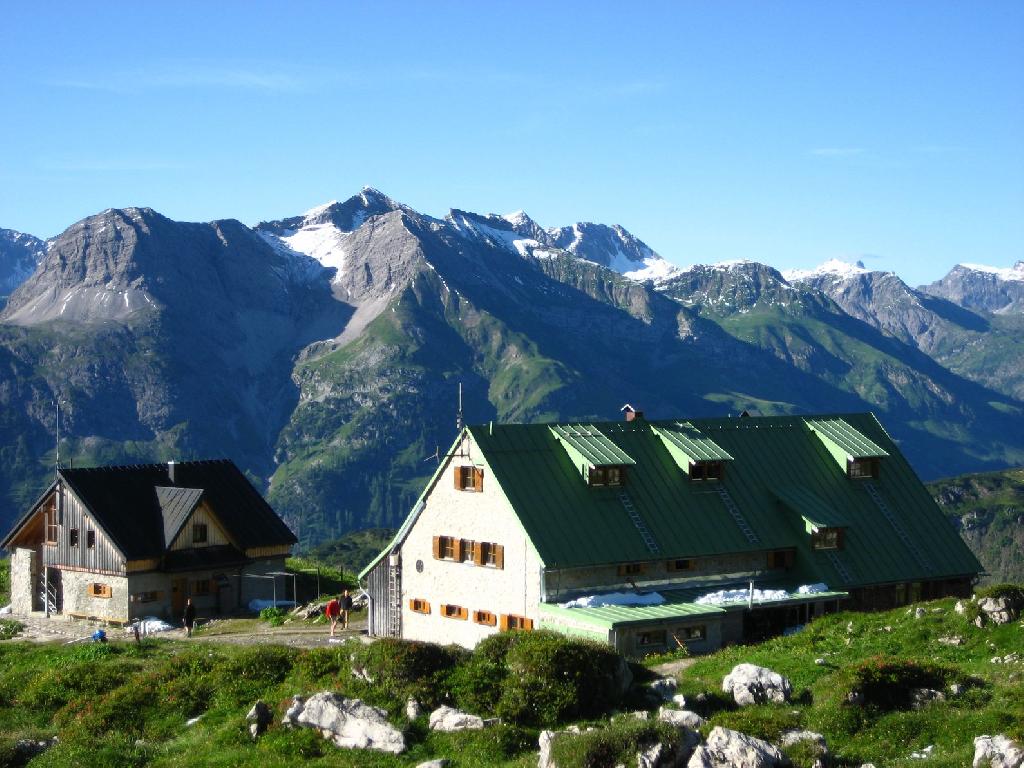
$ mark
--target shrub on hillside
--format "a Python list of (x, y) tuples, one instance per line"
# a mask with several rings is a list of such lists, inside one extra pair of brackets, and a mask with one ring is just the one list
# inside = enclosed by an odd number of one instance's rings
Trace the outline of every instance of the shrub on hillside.
[(279, 607), (270, 606), (262, 609), (259, 614), (260, 619), (275, 627), (283, 625), (287, 614), (285, 610)]
[(851, 669), (850, 691), (860, 693), (863, 697), (863, 703), (884, 710), (902, 709), (910, 706), (913, 688), (926, 688), (942, 690), (957, 676), (955, 671), (940, 665), (880, 656), (875, 656), (860, 663)]
[(595, 768), (599, 766), (628, 765), (636, 762), (638, 753), (657, 743), (661, 743), (671, 751), (680, 747), (680, 735), (677, 729), (661, 722), (640, 720), (629, 717), (623, 717), (612, 721), (607, 727), (576, 734), (566, 733), (556, 736), (551, 753), (553, 762), (561, 768)]
[(979, 599), (988, 597), (993, 598), (1004, 598), (1009, 600), (1012, 605), (1018, 608), (1024, 607), (1024, 587), (1014, 584), (996, 584), (982, 588), (976, 589), (976, 595)]
[(549, 726), (574, 718), (600, 715), (619, 703), (623, 661), (614, 651), (603, 645), (569, 638), (551, 631), (503, 633), (486, 638), (478, 646), (472, 657), (452, 675), (453, 694), (459, 706), (480, 714), (497, 715), (511, 722), (524, 725)]
[(408, 697), (414, 697), (425, 707), (432, 708), (450, 699), (448, 677), (457, 666), (469, 657), (469, 652), (456, 646), (440, 646), (432, 643), (385, 638), (360, 648), (352, 654), (351, 666), (353, 673), (367, 681), (372, 691), (389, 706), (403, 705)]

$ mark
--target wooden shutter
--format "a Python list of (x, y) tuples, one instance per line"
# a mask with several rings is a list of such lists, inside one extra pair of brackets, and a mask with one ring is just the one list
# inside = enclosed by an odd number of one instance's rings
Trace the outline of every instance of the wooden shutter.
[(441, 548), (440, 544), (441, 536), (433, 536), (433, 555), (434, 559), (441, 559)]
[(533, 629), (533, 620), (525, 617), (522, 621), (522, 629), (530, 631), (534, 630)]
[(482, 542), (474, 542), (473, 549), (473, 560), (474, 564), (480, 566), (484, 565), (484, 554), (485, 548)]
[(466, 543), (468, 543), (463, 539), (453, 539), (453, 558), (457, 563), (462, 561)]
[(499, 627), (501, 631), (508, 631), (509, 628), (508, 623), (508, 615), (501, 614), (500, 619), (500, 625)]
[(473, 467), (473, 487), (475, 491), (482, 492), (483, 488), (483, 469)]
[(493, 544), (495, 555), (495, 567), (499, 569), (503, 569), (504, 565), (504, 549), (503, 545)]
[(461, 475), (462, 469), (463, 468), (459, 466), (455, 466), (453, 471), (454, 487), (457, 491), (463, 489)]

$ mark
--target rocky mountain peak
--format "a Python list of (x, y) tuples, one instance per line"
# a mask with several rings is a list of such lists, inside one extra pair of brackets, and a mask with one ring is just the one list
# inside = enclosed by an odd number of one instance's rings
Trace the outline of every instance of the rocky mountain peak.
[(46, 245), (42, 240), (31, 235), (7, 229), (0, 229), (0, 309), (6, 300), (7, 296), (30, 276), (45, 255)]
[(921, 288), (923, 292), (944, 298), (970, 310), (1002, 314), (1024, 314), (1024, 261), (1017, 261), (1012, 267), (1002, 268), (970, 263), (958, 264), (945, 276), (939, 280)]

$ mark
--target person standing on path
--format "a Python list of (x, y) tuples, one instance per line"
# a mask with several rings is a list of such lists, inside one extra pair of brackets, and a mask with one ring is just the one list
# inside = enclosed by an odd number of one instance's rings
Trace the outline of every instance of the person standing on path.
[(338, 598), (334, 597), (326, 605), (324, 613), (330, 621), (331, 628), (330, 631), (330, 637), (334, 636), (341, 610), (341, 606)]
[(191, 637), (196, 615), (196, 609), (192, 602), (191, 598), (187, 598), (186, 604), (183, 615), (183, 625), (187, 633), (187, 637)]
[(342, 629), (348, 629), (349, 614), (353, 607), (353, 600), (347, 588), (343, 594), (340, 603), (342, 623)]

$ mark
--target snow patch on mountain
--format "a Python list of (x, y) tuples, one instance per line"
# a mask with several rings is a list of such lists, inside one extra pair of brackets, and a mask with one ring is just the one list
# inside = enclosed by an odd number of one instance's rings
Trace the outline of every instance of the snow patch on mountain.
[(342, 274), (346, 271), (348, 253), (346, 245), (351, 233), (342, 232), (332, 223), (307, 225), (297, 230), (288, 230), (280, 235), (258, 230), (259, 236), (285, 258), (305, 257), (311, 259), (324, 268), (336, 270), (331, 282), (339, 282)]
[(802, 269), (790, 269), (782, 272), (783, 277), (789, 282), (798, 282), (812, 280), (819, 277), (831, 276), (845, 279), (870, 272), (861, 261), (852, 263), (833, 258), (810, 270)]
[(1005, 281), (1024, 282), (1024, 261), (1018, 261), (1011, 267), (1003, 268), (980, 264), (972, 263), (963, 263), (956, 265), (964, 269), (993, 275), (999, 279)]

